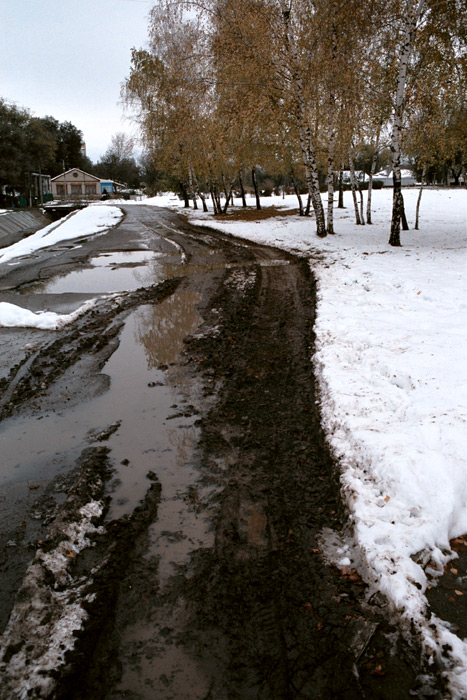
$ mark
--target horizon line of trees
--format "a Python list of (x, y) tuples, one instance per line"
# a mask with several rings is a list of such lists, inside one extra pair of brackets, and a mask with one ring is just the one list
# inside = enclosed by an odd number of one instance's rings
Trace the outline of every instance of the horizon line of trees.
[[(309, 204), (314, 212), (318, 237), (334, 233), (333, 210), (338, 173), (349, 169), (357, 224), (371, 223), (371, 179), (379, 164), (390, 162), (394, 180), (390, 245), (400, 245), (400, 230), (405, 214), (401, 186), (402, 153), (408, 158), (424, 181), (436, 173), (449, 172), (457, 182), (466, 163), (467, 25), (463, 0), (320, 0), (157, 0), (149, 15), (149, 50), (133, 49), (130, 72), (121, 92), (141, 130), (147, 168), (176, 184), (181, 195), (205, 206), (206, 192), (211, 194), (215, 213), (227, 208), (235, 189), (243, 195), (246, 172), (255, 191), (259, 172), (286, 177), (297, 192), (305, 182)], [(363, 153), (370, 178), (366, 215), (359, 203), (355, 171)], [(323, 181), (328, 195), (326, 212), (321, 195)]]
[(131, 188), (138, 188), (144, 173), (144, 168), (137, 163), (133, 155), (135, 140), (123, 133), (118, 133), (112, 136), (109, 146), (100, 160), (94, 164), (84, 153), (83, 133), (69, 121), (60, 122), (51, 116), (35, 117), (28, 108), (21, 107), (0, 97), (0, 194), (5, 201), (11, 200), (17, 195), (24, 195), (28, 201), (33, 181), (33, 173), (54, 177), (72, 168), (79, 168), (98, 177), (110, 179), (127, 184)]

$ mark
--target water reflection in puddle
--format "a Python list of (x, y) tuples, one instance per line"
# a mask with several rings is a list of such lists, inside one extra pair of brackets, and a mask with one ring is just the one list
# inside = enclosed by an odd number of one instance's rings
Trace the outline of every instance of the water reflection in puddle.
[[(26, 286), (21, 290), (21, 294), (37, 293), (58, 294), (84, 293), (97, 294), (130, 291), (146, 286), (157, 284), (174, 277), (188, 277), (194, 275), (200, 275), (213, 271), (252, 267), (250, 263), (227, 263), (223, 260), (209, 259), (214, 251), (208, 251), (205, 264), (181, 264), (180, 260), (173, 262), (163, 253), (152, 251), (124, 251), (102, 254), (91, 259), (84, 268)], [(288, 260), (265, 260), (259, 263), (261, 267), (271, 267), (290, 264)]]
[(119, 517), (131, 511), (144, 496), (150, 483), (145, 476), (150, 469), (160, 477), (166, 498), (170, 498), (191, 479), (190, 457), (197, 439), (196, 418), (184, 416), (190, 388), (185, 381), (182, 387), (177, 386), (177, 366), (162, 371), (156, 367), (176, 362), (183, 347), (183, 338), (196, 330), (201, 320), (195, 308), (200, 299), (199, 294), (185, 290), (180, 290), (159, 305), (141, 307), (129, 316), (122, 331), (119, 346), (102, 370), (111, 379), (109, 390), (90, 401), (60, 413), (50, 412), (42, 416), (8, 420), (0, 427), (0, 448), (2, 456), (0, 471), (0, 490), (7, 494), (5, 488), (20, 482), (48, 480), (60, 469), (69, 468), (87, 442), (89, 433), (119, 421), (121, 427), (106, 441), (111, 450), (110, 456), (116, 466), (118, 483), (113, 497), (110, 518)]
[[(107, 293), (133, 290), (163, 281), (166, 277), (157, 264), (157, 258), (163, 254), (150, 251), (126, 251), (122, 252), (106, 253), (89, 260), (89, 266), (58, 277), (34, 285), (32, 291), (52, 294), (73, 293)], [(30, 292), (31, 288), (23, 290)]]
[(167, 298), (157, 305), (141, 307), (139, 318), (135, 331), (138, 342), (144, 349), (148, 368), (156, 368), (161, 365), (170, 364), (176, 362), (183, 347), (183, 338), (195, 331), (200, 322), (200, 318), (195, 307), (195, 302), (199, 302), (201, 298), (199, 294), (182, 291)]

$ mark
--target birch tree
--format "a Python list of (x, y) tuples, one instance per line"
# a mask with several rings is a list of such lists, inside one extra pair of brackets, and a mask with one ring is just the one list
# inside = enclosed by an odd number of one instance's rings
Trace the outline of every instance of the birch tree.
[(425, 0), (405, 0), (401, 8), (401, 17), (402, 39), (398, 60), (397, 83), (394, 101), (394, 110), (392, 120), (392, 127), (390, 148), (392, 157), (393, 181), (393, 198), (391, 228), (389, 242), (390, 246), (400, 246), (400, 229), (404, 206), (401, 183), (401, 167), (402, 135), (408, 73), (410, 60), (412, 55), (418, 23), (426, 6)]
[[(235, 178), (241, 181), (245, 171), (254, 179), (258, 167), (286, 168), (289, 178), (295, 172), (298, 152), (316, 222), (316, 233), (322, 237), (334, 231), (333, 216), (335, 165), (348, 160), (351, 143), (372, 142), (375, 156), (370, 173), (367, 219), (371, 223), (371, 179), (383, 134), (389, 133), (394, 182), (390, 245), (399, 246), (403, 202), (401, 186), (401, 163), (404, 131), (410, 126), (417, 100), (422, 99), (426, 84), (420, 65), (436, 62), (433, 46), (462, 35), (459, 19), (462, 14), (462, 0), (371, 0), (365, 4), (355, 0), (342, 3), (319, 0), (158, 0), (151, 13), (150, 51), (134, 51), (132, 69), (124, 91), (128, 100), (135, 102), (147, 148), (179, 179), (182, 190), (201, 194), (202, 182), (212, 191), (215, 211), (220, 211), (220, 192), (224, 190), (227, 205)], [(321, 195), (318, 168), (326, 172), (328, 187), (327, 223)], [(450, 156), (455, 177), (459, 174), (459, 148)], [(458, 134), (458, 118), (451, 114), (452, 133)], [(463, 51), (460, 40), (452, 50), (458, 57)], [(361, 196), (360, 221), (364, 221), (363, 200)]]
[[(444, 65), (444, 79), (439, 84), (440, 89), (438, 94), (443, 98), (451, 92), (448, 88), (452, 75), (465, 74), (466, 54), (466, 19), (465, 4), (460, 0), (404, 0), (401, 4), (400, 25), (402, 38), (397, 56), (397, 77), (392, 124), (391, 145), (394, 181), (393, 209), (389, 245), (400, 246), (400, 225), (403, 203), (400, 181), (400, 168), (404, 120), (410, 121), (410, 110), (407, 110), (407, 102), (417, 103), (421, 100), (430, 100), (432, 80), (430, 76), (435, 75), (438, 67)], [(463, 96), (457, 106), (465, 102), (465, 82)], [(406, 93), (410, 77), (410, 94)]]
[[(250, 105), (256, 100), (260, 105), (269, 99), (292, 119), (297, 132), (301, 156), (305, 171), (305, 178), (315, 212), (317, 235), (326, 236), (325, 214), (320, 194), (315, 140), (311, 127), (311, 109), (308, 88), (312, 81), (309, 71), (309, 47), (304, 47), (302, 42), (303, 28), (306, 24), (306, 13), (297, 11), (296, 4), (291, 0), (256, 0), (249, 2), (237, 0), (205, 0), (202, 11), (214, 34), (222, 36), (223, 61), (237, 62), (242, 61), (244, 67), (237, 72), (237, 81), (233, 77), (227, 81), (232, 91), (239, 87), (244, 98), (250, 100)], [(263, 124), (268, 121), (268, 110), (260, 110), (257, 114)], [(308, 3), (302, 0), (299, 10), (305, 7), (309, 16), (312, 9)], [(240, 116), (249, 113), (242, 106), (239, 110)], [(244, 77), (247, 69), (250, 77)]]
[(123, 95), (140, 127), (147, 152), (168, 172), (177, 180), (182, 194), (194, 196), (194, 174), (201, 160), (205, 144), (201, 136), (209, 122), (206, 118), (206, 113), (209, 108), (209, 82), (203, 79), (209, 71), (209, 63), (206, 58), (204, 33), (197, 22), (185, 17), (181, 7), (168, 3), (160, 3), (151, 10), (149, 31), (150, 39), (150, 50), (133, 50), (130, 74), (124, 84)]

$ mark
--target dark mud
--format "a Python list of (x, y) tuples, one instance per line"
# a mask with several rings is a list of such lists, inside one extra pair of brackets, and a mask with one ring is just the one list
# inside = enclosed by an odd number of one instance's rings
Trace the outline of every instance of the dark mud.
[(193, 606), (193, 631), (201, 619), (203, 632), (211, 637), (213, 646), (220, 629), (228, 656), (223, 686), (212, 697), (265, 698), (317, 698), (406, 697), (414, 683), (414, 653), (402, 643), (397, 655), (387, 637), (389, 630), (382, 617), (363, 605), (364, 586), (359, 577), (325, 565), (317, 537), (324, 526), (340, 529), (344, 516), (339, 495), (339, 481), (320, 428), (311, 362), (314, 313), (314, 283), (307, 264), (291, 258), (287, 267), (255, 267), (255, 281), (245, 294), (229, 290), (228, 279), (212, 308), (221, 310), (223, 325), (215, 341), (208, 336), (190, 343), (189, 350), (200, 362), (209, 379), (224, 378), (218, 404), (203, 421), (203, 477), (219, 484), (219, 509), (215, 518), (216, 545), (213, 551), (202, 553), (189, 580), (187, 594)]
[(432, 586), (427, 591), (427, 597), (432, 611), (440, 618), (450, 623), (454, 632), (464, 640), (467, 636), (467, 535), (451, 540), (450, 548), (458, 555), (446, 565), (442, 575), (435, 579)]
[[(184, 468), (190, 466), (190, 477), (180, 481), (178, 501), (188, 526), (157, 534), (164, 494), (156, 469), (149, 476), (146, 498), (129, 514), (112, 521), (106, 515), (112, 496), (110, 484), (116, 469), (106, 446), (87, 449), (67, 481), (54, 483), (36, 504), (44, 516), (33, 567), (69, 537), (67, 529), (89, 502), (100, 504), (88, 525), (91, 545), (71, 553), (65, 572), (44, 567), (42, 581), (50, 596), (57, 588), (85, 612), (69, 649), (64, 646), (60, 665), (45, 668), (36, 661), (47, 649), (41, 630), (36, 644), (25, 640), (26, 628), (9, 624), (3, 666), (8, 690), (0, 697), (15, 698), (18, 687), (27, 688), (16, 673), (19, 663), (32, 668), (24, 677), (29, 682), (36, 666), (42, 682), (23, 697), (45, 697), (75, 700), (135, 698), (194, 699), (361, 699), (401, 700), (412, 696), (444, 698), (435, 676), (429, 689), (416, 680), (426, 672), (415, 639), (411, 647), (386, 619), (384, 608), (366, 603), (366, 587), (356, 572), (327, 565), (321, 550), (319, 535), (324, 527), (339, 530), (346, 521), (339, 490), (339, 477), (321, 432), (311, 359), (315, 302), (314, 281), (306, 261), (276, 250), (237, 242), (165, 216), (165, 235), (184, 250), (192, 269), (181, 283), (178, 278), (154, 289), (135, 292), (101, 305), (73, 331), (65, 332), (13, 370), (5, 385), (4, 415), (10, 415), (39, 396), (43, 383), (51, 387), (62, 372), (87, 352), (108, 353), (117, 339), (122, 317), (135, 304), (157, 303), (178, 286), (200, 292), (198, 311), (204, 321), (194, 336), (186, 337), (178, 371), (202, 390), (189, 395), (190, 407), (173, 415), (197, 415), (198, 444)], [(24, 618), (36, 602), (27, 573), (14, 610)], [(166, 573), (160, 538), (175, 549), (183, 545), (185, 553)], [(54, 624), (44, 613), (43, 625)]]
[[(202, 372), (207, 393), (221, 382), (214, 408), (201, 419), (200, 488), (187, 494), (195, 510), (210, 512), (215, 546), (196, 550), (163, 592), (159, 588), (157, 560), (148, 561), (149, 543), (142, 540), (121, 584), (114, 624), (99, 641), (99, 651), (81, 688), (72, 697), (77, 700), (87, 698), (92, 690), (98, 698), (149, 697), (180, 698), (406, 698), (415, 687), (420, 663), (417, 650), (409, 647), (379, 613), (364, 604), (365, 585), (355, 573), (345, 573), (324, 563), (317, 538), (323, 526), (340, 528), (344, 515), (340, 504), (338, 478), (319, 427), (310, 354), (313, 338), (313, 283), (306, 264), (290, 260), (288, 266), (269, 268), (254, 265), (240, 276), (235, 271), (227, 275), (222, 290), (205, 312), (206, 334), (188, 341), (184, 360), (193, 371)], [(168, 649), (183, 650), (184, 664), (195, 664), (199, 673), (187, 679), (170, 659)], [(122, 630), (137, 623), (142, 639), (129, 647), (122, 643)], [(144, 632), (158, 614), (169, 622), (159, 628), (160, 636), (149, 643)], [(210, 490), (206, 503), (200, 494), (204, 486)], [(134, 680), (135, 675), (145, 681), (146, 689)], [(133, 668), (131, 675), (121, 665)]]
[[(54, 480), (49, 486), (46, 494), (36, 501), (36, 508), (47, 509), (50, 526), (46, 528), (44, 538), (35, 542), (37, 553), (28, 569), (17, 595), (14, 613), (4, 634), (0, 666), (2, 674), (2, 698), (14, 698), (29, 688), (24, 697), (71, 698), (97, 638), (108, 623), (109, 613), (115, 605), (122, 573), (131, 561), (134, 544), (156, 517), (161, 488), (154, 475), (149, 475), (148, 489), (143, 501), (129, 517), (105, 523), (105, 517), (110, 499), (106, 486), (113, 472), (106, 447), (94, 447), (84, 450), (74, 470), (65, 477)], [(67, 493), (65, 501), (58, 504), (56, 494)], [(97, 687), (89, 690), (87, 697), (97, 697)]]

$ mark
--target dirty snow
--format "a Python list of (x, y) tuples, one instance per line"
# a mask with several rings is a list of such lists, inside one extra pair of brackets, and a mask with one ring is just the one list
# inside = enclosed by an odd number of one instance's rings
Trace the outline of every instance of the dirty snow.
[[(24, 700), (29, 697), (44, 698), (52, 696), (54, 691), (56, 669), (65, 663), (66, 654), (75, 647), (77, 633), (89, 615), (85, 609), (87, 603), (92, 602), (94, 594), (86, 592), (90, 581), (73, 578), (68, 571), (70, 562), (85, 548), (92, 544), (89, 536), (106, 532), (102, 526), (96, 527), (92, 519), (101, 517), (103, 510), (103, 502), (92, 500), (79, 509), (79, 520), (65, 524), (61, 532), (63, 536), (55, 548), (48, 552), (39, 549), (32, 563), (28, 568), (6, 629), (0, 639), (0, 671), (2, 675), (2, 688), (6, 697)], [(12, 648), (18, 649), (9, 660), (6, 655)]]
[[(467, 372), (466, 191), (461, 189), (428, 189), (423, 192), (419, 231), (401, 232), (402, 249), (387, 246), (392, 196), (390, 188), (373, 192), (373, 226), (355, 226), (350, 193), (346, 193), (346, 210), (335, 210), (336, 235), (320, 240), (314, 235), (314, 222), (297, 216), (278, 217), (256, 222), (223, 222), (199, 211), (191, 211), (189, 220), (262, 243), (268, 243), (310, 256), (310, 263), (318, 281), (318, 308), (314, 362), (319, 382), (322, 417), (329, 443), (341, 466), (343, 494), (350, 514), (350, 532), (339, 535), (342, 546), (337, 548), (338, 564), (358, 566), (370, 586), (370, 593), (381, 591), (404, 628), (414, 621), (429, 656), (436, 655), (446, 669), (453, 698), (464, 698), (467, 685), (467, 646), (438, 619), (426, 620), (426, 587), (456, 554), (450, 550), (449, 540), (467, 533), (467, 433), (466, 426)], [(404, 190), (408, 225), (413, 226), (418, 189)], [(184, 204), (171, 194), (143, 202), (178, 209)], [(263, 205), (296, 208), (296, 197), (263, 199)], [(444, 643), (452, 646), (450, 661), (441, 656)]]

